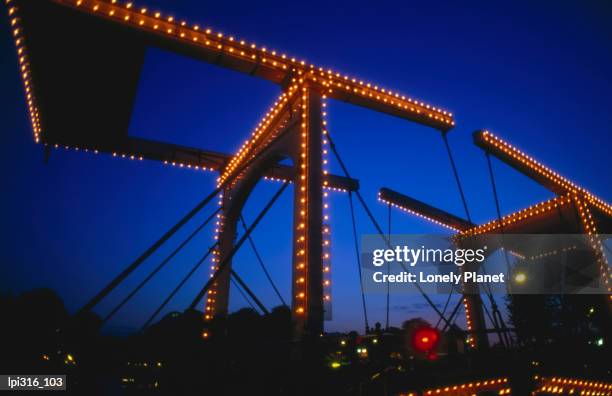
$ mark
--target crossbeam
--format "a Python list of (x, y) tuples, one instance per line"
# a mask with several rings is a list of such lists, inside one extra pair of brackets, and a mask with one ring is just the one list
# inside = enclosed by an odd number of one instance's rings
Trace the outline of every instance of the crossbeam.
[[(462, 230), (457, 236), (461, 238), (483, 234), (498, 233), (504, 228), (518, 226), (536, 218), (540, 218), (548, 215), (552, 215), (558, 217), (557, 211), (561, 208), (572, 205), (572, 199), (570, 194), (565, 194), (554, 198), (537, 203), (528, 207), (514, 212), (504, 216), (499, 220), (494, 220), (480, 225), (476, 225), (467, 229)], [(525, 234), (530, 232), (522, 231)]]
[(464, 219), (434, 207), (388, 188), (381, 188), (378, 195), (378, 199), (382, 202), (422, 218), (439, 225), (450, 229), (457, 232), (466, 230), (475, 226), (474, 224)]
[[(153, 160), (162, 162), (166, 165), (181, 168), (208, 171), (222, 172), (224, 168), (232, 159), (232, 155), (213, 151), (166, 143), (140, 138), (129, 138), (123, 147), (100, 147), (96, 149), (91, 149), (83, 147), (72, 147), (58, 143), (47, 146), (54, 149), (73, 150), (95, 154), (106, 153), (117, 157), (134, 160)], [(355, 191), (359, 189), (359, 180), (333, 174), (329, 176), (327, 189), (340, 192)], [(276, 164), (265, 172), (264, 179), (283, 182), (285, 181), (294, 182), (296, 170), (291, 166)]]
[(594, 204), (611, 214), (612, 212), (612, 205), (597, 197), (585, 189), (544, 165), (522, 151), (497, 136), (486, 130), (479, 130), (474, 133), (473, 137), (475, 145), (481, 148), (486, 152), (496, 157), (520, 172), (531, 178), (553, 192), (559, 195), (563, 195), (569, 193), (577, 193), (583, 195)]

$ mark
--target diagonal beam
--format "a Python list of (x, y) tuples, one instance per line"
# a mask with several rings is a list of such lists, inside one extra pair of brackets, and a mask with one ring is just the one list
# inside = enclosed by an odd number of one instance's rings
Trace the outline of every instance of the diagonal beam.
[(265, 315), (267, 315), (270, 313), (262, 302), (248, 286), (244, 281), (234, 270), (230, 268), (230, 273), (231, 275), (250, 297)]
[(234, 172), (241, 168), (241, 164), (257, 156), (299, 122), (298, 112), (299, 84), (292, 84), (286, 92), (282, 93), (269, 111), (264, 116), (252, 133), (249, 139), (246, 140), (239, 150), (232, 158), (224, 169), (219, 178), (219, 183), (233, 176)]
[(502, 217), (501, 220), (495, 220), (463, 230), (459, 233), (458, 237), (460, 238), (482, 234), (493, 233), (497, 233), (503, 227), (520, 224), (525, 222), (529, 219), (539, 216), (543, 216), (551, 212), (560, 210), (559, 208), (572, 205), (572, 199), (569, 193), (564, 195), (555, 197), (551, 199), (543, 201), (528, 207)]
[(463, 231), (471, 228), (476, 225), (464, 219), (444, 211), (390, 189), (386, 188), (381, 188), (378, 195), (379, 202), (380, 201), (427, 220), (434, 223), (450, 229), (454, 231)]
[(585, 196), (590, 201), (607, 212), (608, 215), (612, 214), (612, 205), (597, 197), (588, 191), (544, 165), (525, 153), (497, 136), (486, 130), (480, 130), (475, 132), (473, 136), (475, 145), (481, 148), (486, 152), (497, 157), (502, 161), (534, 180), (553, 192), (559, 195), (563, 195), (567, 193), (577, 193)]
[(204, 286), (199, 292), (190, 305), (188, 309), (194, 309), (199, 302), (221, 275), (226, 268), (230, 263), (232, 258), (240, 248), (242, 245), (276, 201), (289, 184), (285, 182), (270, 200), (258, 215), (229, 253), (218, 265), (216, 270)]

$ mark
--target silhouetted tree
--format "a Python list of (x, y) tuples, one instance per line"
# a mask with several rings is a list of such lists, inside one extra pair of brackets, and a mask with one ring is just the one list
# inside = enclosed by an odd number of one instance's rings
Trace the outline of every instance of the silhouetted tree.
[(52, 291), (48, 289), (38, 289), (21, 294), (16, 298), (4, 297), (1, 305), (3, 321), (3, 336), (1, 340), (2, 346), (4, 363), (14, 367), (22, 366), (27, 367), (41, 360), (43, 355), (49, 355), (55, 353), (60, 343), (60, 328), (64, 326), (68, 319), (68, 314), (61, 299)]

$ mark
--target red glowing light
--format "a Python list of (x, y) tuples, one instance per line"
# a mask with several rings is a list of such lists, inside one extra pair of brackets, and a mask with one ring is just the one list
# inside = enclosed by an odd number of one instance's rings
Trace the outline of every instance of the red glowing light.
[(435, 348), (439, 341), (439, 334), (437, 330), (430, 327), (424, 327), (415, 330), (412, 337), (412, 342), (414, 349), (420, 352), (428, 352)]

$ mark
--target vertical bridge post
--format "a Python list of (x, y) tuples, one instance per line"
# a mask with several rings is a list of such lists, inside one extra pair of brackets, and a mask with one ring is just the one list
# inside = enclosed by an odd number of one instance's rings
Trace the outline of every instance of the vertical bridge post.
[(466, 323), (469, 332), (468, 339), (468, 344), (473, 348), (483, 350), (489, 347), (488, 333), (486, 331), (486, 324), (482, 304), (483, 304), (478, 285), (464, 283), (464, 293), (463, 295), (465, 311)]
[(323, 196), (322, 149), (323, 130), (322, 103), (321, 92), (305, 84), (302, 88), (301, 107), (301, 123), (299, 135), (299, 152), (297, 167), (294, 209), (294, 246), (293, 279), (292, 314), (296, 328), (296, 336), (300, 337), (302, 331), (314, 335), (323, 332), (324, 309), (323, 304), (323, 269), (322, 200)]
[[(323, 330), (324, 317), (323, 254), (323, 177), (322, 154), (324, 134), (322, 93), (318, 89), (300, 80), (298, 85), (293, 85), (285, 95), (287, 100), (279, 104), (262, 128), (260, 140), (253, 143), (254, 162), (241, 175), (238, 181), (226, 190), (221, 201), (223, 208), (217, 227), (218, 249), (213, 260), (213, 270), (217, 269), (218, 265), (233, 248), (236, 234), (236, 225), (244, 204), (259, 179), (283, 157), (290, 157), (294, 164), (294, 202), (293, 225), (292, 284), (292, 317), (295, 327), (295, 338), (307, 335), (319, 335)], [(229, 299), (229, 269), (221, 274), (207, 296), (205, 319), (227, 315)]]

